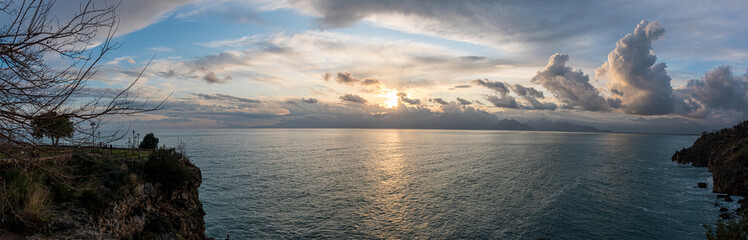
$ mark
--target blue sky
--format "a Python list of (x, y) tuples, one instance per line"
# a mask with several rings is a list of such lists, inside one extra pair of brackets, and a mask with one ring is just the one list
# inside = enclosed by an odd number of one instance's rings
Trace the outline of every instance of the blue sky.
[[(128, 117), (128, 122), (151, 127), (255, 127), (317, 119), (334, 119), (344, 125), (349, 121), (359, 123), (384, 117), (394, 121), (419, 121), (418, 117), (401, 118), (409, 113), (428, 118), (460, 113), (467, 119), (486, 115), (523, 120), (542, 118), (568, 121), (614, 130), (633, 131), (644, 122), (669, 121), (683, 123), (692, 131), (720, 127), (748, 118), (748, 44), (748, 30), (740, 24), (748, 20), (748, 4), (744, 1), (578, 1), (561, 3), (554, 1), (351, 1), (323, 0), (301, 1), (204, 1), (176, 0), (172, 1), (123, 1), (118, 10), (120, 27), (114, 40), (124, 45), (111, 53), (88, 87), (120, 89), (134, 80), (133, 73), (142, 70), (149, 59), (153, 60), (136, 86), (139, 93), (153, 99), (172, 94), (164, 111)], [(62, 9), (61, 18), (70, 11)], [(357, 96), (353, 102), (347, 95)]]

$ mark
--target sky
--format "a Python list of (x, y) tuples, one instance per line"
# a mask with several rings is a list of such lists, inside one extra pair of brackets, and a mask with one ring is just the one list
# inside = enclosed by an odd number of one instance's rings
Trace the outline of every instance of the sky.
[[(135, 88), (141, 100), (157, 101), (169, 96), (164, 109), (115, 121), (146, 129), (171, 128), (314, 127), (452, 128), (489, 127), (501, 119), (515, 119), (521, 122), (542, 118), (592, 126), (604, 130), (638, 132), (696, 132), (729, 126), (748, 118), (748, 27), (748, 1), (665, 0), (661, 1), (440, 1), (283, 0), (217, 1), (172, 0), (168, 1), (129, 0), (121, 2), (117, 10), (119, 22), (115, 40), (123, 45), (108, 55), (87, 87), (92, 94), (108, 89), (122, 89), (143, 73)], [(55, 13), (62, 19), (79, 9), (74, 1), (57, 2)], [(96, 0), (97, 5), (112, 1)]]

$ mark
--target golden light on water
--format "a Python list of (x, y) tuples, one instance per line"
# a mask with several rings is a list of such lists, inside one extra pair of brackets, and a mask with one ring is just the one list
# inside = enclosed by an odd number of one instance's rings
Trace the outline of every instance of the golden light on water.
[(393, 108), (397, 106), (399, 97), (397, 95), (397, 90), (393, 89), (384, 89), (382, 94), (379, 95), (382, 96), (386, 98), (385, 102), (384, 103), (385, 108)]

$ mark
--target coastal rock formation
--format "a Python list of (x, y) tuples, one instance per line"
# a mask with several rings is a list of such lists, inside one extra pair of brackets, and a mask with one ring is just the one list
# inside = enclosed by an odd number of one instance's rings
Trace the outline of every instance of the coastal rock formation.
[[(198, 188), (202, 182), (201, 170), (173, 150), (155, 150), (146, 161), (143, 157), (124, 159), (116, 158), (109, 154), (75, 154), (67, 159), (47, 162), (44, 169), (57, 168), (65, 178), (64, 185), (49, 176), (24, 180), (23, 175), (13, 174), (22, 170), (37, 175), (43, 173), (42, 169), (31, 167), (0, 166), (0, 175), (6, 176), (4, 182), (11, 186), (19, 186), (19, 182), (37, 181), (31, 186), (37, 186), (47, 192), (45, 206), (40, 207), (36, 217), (23, 213), (31, 211), (24, 210), (16, 216), (8, 214), (2, 216), (0, 227), (0, 238), (23, 239), (179, 239), (200, 240), (205, 239), (204, 212), (199, 197)], [(1, 191), (11, 194), (29, 191), (6, 187)], [(12, 206), (14, 209), (31, 209), (24, 199), (22, 203)]]
[(713, 175), (714, 186), (712, 191), (720, 193), (726, 193), (731, 195), (748, 196), (748, 121), (745, 121), (731, 128), (727, 128), (711, 133), (703, 133), (701, 137), (694, 142), (693, 146), (678, 151), (672, 156), (672, 160), (682, 164), (690, 164), (700, 167), (708, 167)]

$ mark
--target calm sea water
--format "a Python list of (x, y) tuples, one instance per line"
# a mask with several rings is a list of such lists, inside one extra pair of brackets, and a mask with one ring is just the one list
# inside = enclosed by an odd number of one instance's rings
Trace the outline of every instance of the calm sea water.
[(217, 130), (167, 130), (156, 133), (163, 143), (173, 146), (180, 141), (187, 143), (187, 154), (202, 171), (204, 180), (199, 192), (206, 212), (207, 235), (221, 239), (229, 233), (232, 239), (287, 239), (310, 238), (337, 239), (532, 239), (539, 238), (562, 239), (704, 239), (704, 223), (713, 223), (718, 217), (717, 199), (709, 190), (693, 188), (697, 182), (712, 181), (707, 169), (674, 164), (669, 159), (674, 151), (692, 144), (696, 136), (497, 131), (345, 129), (221, 129)]

